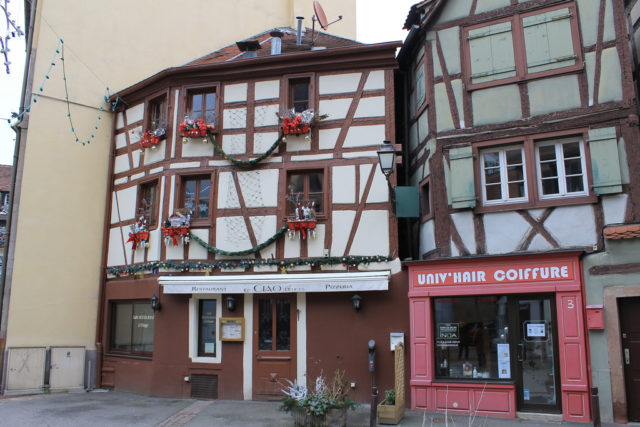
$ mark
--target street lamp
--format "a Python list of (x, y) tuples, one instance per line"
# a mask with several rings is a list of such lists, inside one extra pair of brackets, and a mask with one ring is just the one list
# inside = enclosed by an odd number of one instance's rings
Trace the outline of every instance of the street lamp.
[(394, 171), (396, 160), (396, 153), (394, 145), (388, 140), (384, 140), (377, 153), (379, 160), (380, 169), (386, 178), (388, 185), (392, 208), (392, 212), (396, 214), (396, 203), (395, 190), (390, 182), (389, 177)]

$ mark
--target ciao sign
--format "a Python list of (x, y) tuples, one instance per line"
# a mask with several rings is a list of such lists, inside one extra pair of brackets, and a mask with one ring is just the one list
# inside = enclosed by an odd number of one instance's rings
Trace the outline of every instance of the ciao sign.
[(547, 282), (566, 281), (574, 279), (574, 273), (571, 262), (559, 262), (555, 263), (535, 263), (517, 264), (505, 266), (488, 266), (448, 268), (421, 269), (413, 273), (413, 287), (460, 285), (499, 284), (533, 282)]

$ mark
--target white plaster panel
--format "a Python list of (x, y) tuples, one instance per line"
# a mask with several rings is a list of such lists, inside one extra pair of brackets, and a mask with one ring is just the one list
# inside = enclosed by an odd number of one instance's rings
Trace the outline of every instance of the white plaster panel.
[(324, 75), (319, 76), (319, 94), (328, 94), (337, 93), (354, 92), (356, 91), (361, 78), (361, 73), (350, 73), (346, 74)]
[[(463, 83), (461, 79), (451, 80), (452, 89), (453, 91), (459, 118), (460, 122), (460, 127), (463, 128), (465, 127), (464, 119), (463, 102), (462, 94), (463, 96)], [(426, 110), (425, 113), (426, 116)]]
[(543, 237), (538, 233), (532, 240), (528, 247), (525, 249), (532, 252), (538, 251), (545, 251), (554, 249), (552, 245)]
[(144, 116), (144, 105), (145, 104), (141, 103), (126, 110), (126, 114), (127, 122), (130, 125), (139, 121), (143, 120)]
[[(450, 103), (444, 82), (435, 85), (434, 91), (436, 111), (436, 121), (437, 131), (440, 132), (454, 129), (455, 128), (451, 114)], [(490, 108), (490, 106), (484, 106)]]
[[(276, 243), (273, 243), (259, 251), (262, 258), (266, 259), (270, 259), (275, 258), (276, 254)], [(258, 272), (259, 271), (277, 271), (277, 266), (261, 266), (264, 267), (270, 267), (267, 269), (261, 269), (260, 266), (254, 266), (254, 271)]]
[(370, 126), (353, 126), (349, 128), (348, 132), (343, 145), (344, 148), (370, 146), (380, 146), (381, 141), (385, 139), (385, 125), (372, 125)]
[(421, 225), (419, 235), (419, 242), (420, 254), (424, 254), (436, 248), (435, 244), (434, 221), (430, 220)]
[(590, 246), (597, 243), (597, 239), (595, 227), (595, 220), (593, 210), (591, 205), (576, 205), (578, 206), (562, 207), (556, 208), (544, 223), (545, 227), (562, 247), (585, 246)]
[(389, 212), (386, 210), (363, 210), (349, 255), (385, 255), (389, 253)]
[[(260, 154), (264, 153), (275, 143), (279, 136), (278, 132), (267, 132), (263, 133), (254, 133), (254, 154)], [(279, 149), (278, 147), (273, 153), (278, 153)]]
[[(273, 215), (271, 216), (254, 216), (249, 218), (258, 245), (266, 241), (276, 233), (280, 227), (278, 227), (277, 216)], [(271, 258), (271, 253), (265, 248), (261, 253), (265, 257)], [(275, 250), (275, 244), (269, 246), (274, 252)], [(275, 252), (273, 254), (275, 257)]]
[(535, 219), (535, 220), (539, 220), (543, 217), (542, 216), (547, 209), (545, 208), (538, 208), (536, 209), (531, 209), (527, 211), (531, 217)]
[(180, 90), (176, 89), (174, 93), (173, 124), (172, 122), (173, 132), (171, 143), (170, 158), (176, 158), (176, 146), (178, 142), (182, 140), (178, 134), (179, 129), (178, 120), (178, 115), (180, 96)]
[(457, 247), (454, 242), (452, 238), (451, 238), (449, 242), (449, 245), (451, 253), (451, 257), (456, 257), (460, 256), (460, 252), (458, 251)]
[(582, 41), (584, 47), (595, 45), (597, 38), (597, 32), (599, 8), (600, 2), (592, 0), (577, 0), (577, 3), (580, 21), (580, 26), (582, 33)]
[(319, 100), (319, 111), (323, 114), (327, 114), (329, 120), (340, 120), (345, 118), (347, 114), (349, 108), (352, 102), (352, 98), (340, 98), (342, 99), (324, 100)]
[(187, 158), (192, 157), (210, 157), (214, 155), (214, 147), (212, 142), (203, 143), (203, 138), (188, 138), (188, 143), (182, 143), (182, 156)]
[(142, 126), (141, 126), (128, 130), (128, 132), (130, 145), (132, 145), (139, 142), (142, 138), (143, 132), (143, 130)]
[[(169, 212), (173, 214), (174, 208), (174, 196), (175, 192), (171, 191), (169, 194)], [(159, 206), (164, 206), (164, 194), (163, 190), (164, 190), (165, 179), (163, 176), (162, 180), (160, 196), (160, 202)], [(176, 180), (177, 179), (176, 175), (172, 175), (172, 176), (165, 178), (169, 180), (170, 180), (170, 188), (175, 188)]]
[[(359, 171), (360, 179), (358, 191), (358, 201), (362, 200), (363, 195), (371, 170), (373, 166), (372, 164), (364, 164), (359, 166)], [(369, 198), (367, 201), (370, 202)], [(372, 185), (373, 187), (373, 182)]]
[(240, 208), (238, 196), (232, 174), (229, 172), (221, 172), (219, 175), (217, 196), (218, 194), (218, 209)]
[(343, 256), (346, 246), (353, 224), (356, 212), (351, 210), (347, 211), (332, 211), (332, 237), (331, 256)]
[(484, 215), (484, 220), (487, 251), (490, 254), (506, 253), (516, 251), (523, 240), (527, 235), (531, 227), (517, 212), (500, 212), (498, 213), (489, 213)]
[(236, 134), (232, 135), (222, 135), (222, 147), (224, 151), (228, 154), (242, 154), (246, 153), (246, 134)]
[(255, 108), (254, 125), (255, 127), (266, 126), (273, 126), (278, 125), (278, 118), (276, 114), (279, 113), (279, 104), (271, 104), (267, 105), (262, 105)]
[(602, 203), (604, 214), (604, 225), (615, 224), (619, 224), (624, 223), (624, 218), (626, 210), (628, 197), (627, 194), (618, 194), (620, 195), (602, 196)]
[(179, 163), (174, 163), (170, 165), (170, 169), (179, 169), (196, 168), (200, 167), (200, 162), (183, 162)]
[(325, 240), (326, 224), (317, 224), (315, 231), (315, 238), (312, 237), (307, 240), (307, 252), (309, 257), (320, 257), (324, 256), (324, 244)]
[(124, 133), (117, 134), (115, 137), (115, 144), (117, 149), (123, 148), (127, 146), (126, 132), (122, 132)]
[(341, 129), (339, 128), (332, 129), (320, 129), (318, 133), (319, 137), (319, 149), (323, 150), (326, 149), (334, 149)]
[(333, 159), (333, 154), (317, 154), (315, 155), (305, 155), (291, 156), (290, 160), (293, 161), (305, 161), (324, 160)]
[[(278, 272), (278, 266), (264, 265), (258, 266), (260, 265), (254, 265), (253, 268), (255, 273), (262, 272)], [(265, 251), (269, 250), (270, 246), (269, 248), (265, 248)], [(246, 374), (246, 367), (244, 373)], [(275, 251), (274, 249), (274, 253), (275, 255)], [(245, 342), (245, 346), (247, 345)]]
[[(246, 226), (244, 218), (240, 216), (235, 217), (218, 217), (216, 220), (216, 242), (215, 246), (220, 249), (227, 251), (237, 251), (249, 249), (252, 247), (248, 232)], [(218, 255), (216, 255), (216, 259), (219, 259)]]
[(594, 92), (595, 70), (595, 52), (587, 52), (585, 55), (585, 66), (588, 88), (588, 105), (591, 106), (594, 104)]
[(603, 49), (601, 58), (600, 85), (599, 84), (598, 102), (601, 103), (613, 101), (622, 101), (622, 80), (620, 62), (616, 47)]
[[(132, 154), (133, 166), (134, 169), (140, 167), (141, 155), (142, 154), (140, 150), (133, 150), (131, 154)], [(132, 180), (134, 179), (133, 177)]]
[(119, 173), (124, 172), (129, 170), (129, 157), (127, 153), (124, 154), (119, 156), (116, 156), (115, 159), (114, 172), (115, 174)]
[[(459, 33), (460, 29), (456, 26), (452, 27), (438, 32), (438, 37), (440, 41), (447, 70), (450, 75), (461, 73), (460, 48)], [(507, 2), (510, 0), (502, 0)]]
[(246, 127), (246, 122), (247, 110), (246, 106), (241, 108), (225, 108), (223, 114), (223, 125), (224, 129), (240, 129)]
[(359, 102), (354, 116), (355, 118), (368, 117), (380, 117), (385, 115), (385, 96), (380, 96), (378, 97), (373, 97), (361, 98)]
[[(188, 246), (188, 259), (195, 260), (206, 260), (208, 257), (208, 250), (194, 240), (192, 238)], [(192, 227), (191, 231), (194, 235), (206, 242), (208, 242), (209, 236), (209, 229), (193, 229)]]
[[(618, 152), (620, 167), (621, 180), (622, 184), (630, 184), (630, 179), (629, 170), (626, 151), (624, 138), (618, 138)], [(640, 8), (640, 2), (639, 5)]]
[(364, 91), (371, 90), (385, 89), (384, 76), (384, 70), (377, 70), (370, 72), (366, 82), (363, 89)]
[(346, 159), (367, 158), (377, 158), (377, 151), (359, 151), (355, 152), (346, 152), (342, 153), (342, 158)]
[(123, 234), (120, 227), (110, 228), (109, 239), (109, 243), (107, 265), (110, 266), (117, 266), (125, 264), (125, 256), (123, 251), (124, 245), (125, 240), (123, 238)]
[(531, 115), (533, 116), (571, 109), (581, 107), (578, 79), (577, 75), (567, 75), (553, 78), (543, 79), (533, 81), (528, 84), (528, 89)]
[(111, 215), (110, 213), (111, 221), (111, 225), (120, 221), (119, 216), (118, 208), (118, 204), (116, 198), (116, 192), (114, 191), (111, 196), (112, 203), (111, 204)]
[(120, 113), (116, 113), (116, 130), (118, 130), (124, 127), (124, 113), (122, 112), (118, 112)]
[(184, 260), (184, 253), (182, 241), (181, 239), (177, 239), (177, 245), (173, 245), (171, 240), (167, 246), (166, 244), (166, 260)]
[(475, 14), (477, 14), (496, 9), (508, 6), (511, 4), (511, 0), (478, 0), (476, 5)]
[(286, 136), (286, 152), (292, 152), (309, 151), (311, 147), (311, 140), (308, 135), (290, 135)]
[(355, 168), (354, 164), (349, 166), (337, 166), (332, 168), (332, 183), (333, 181), (332, 190), (332, 203), (355, 203)]
[(475, 125), (482, 125), (496, 123), (502, 123), (514, 120), (518, 120), (522, 118), (521, 106), (519, 89), (517, 85), (508, 85), (497, 87), (474, 91), (472, 95), (473, 116)]
[(242, 172), (237, 173), (238, 179), (243, 196), (244, 201), (246, 206), (251, 208), (256, 207), (274, 207), (278, 205), (277, 194), (279, 169), (266, 169), (264, 170), (258, 170)]
[(411, 126), (409, 130), (409, 141), (410, 151), (414, 151), (418, 146), (418, 127), (417, 122), (414, 122)]
[(431, 44), (432, 58), (432, 62), (434, 70), (434, 77), (441, 77), (442, 75), (442, 69), (440, 63), (439, 55), (438, 55), (436, 46), (435, 41), (431, 41), (430, 44)]
[[(374, 176), (367, 200), (367, 203), (387, 202), (389, 199), (389, 194), (388, 185), (386, 179), (380, 170), (376, 163), (372, 165), (361, 165), (361, 174), (363, 173), (362, 170), (365, 166), (371, 166), (375, 168), (374, 172)], [(361, 175), (361, 184), (363, 181), (363, 175)], [(364, 190), (362, 187), (362, 191)]]
[(238, 83), (240, 84), (225, 85), (224, 90), (224, 103), (243, 102), (247, 100), (247, 95), (248, 83)]
[(439, 18), (437, 22), (442, 23), (465, 17), (469, 15), (472, 2), (467, 0), (461, 1), (449, 1), (444, 4)]
[(157, 167), (159, 168), (155, 168), (148, 171), (149, 175), (151, 175), (162, 172), (164, 169), (164, 167)]
[(280, 94), (280, 82), (277, 80), (273, 80), (269, 81), (261, 81), (255, 83), (255, 99), (258, 100), (268, 99), (279, 98)]
[(147, 252), (147, 257), (148, 261), (159, 261), (161, 258), (161, 249), (164, 244), (163, 238), (162, 236), (160, 226), (154, 230), (151, 230), (150, 233), (149, 242), (150, 246)]
[(418, 134), (417, 137), (419, 142), (421, 142), (427, 137), (429, 132), (428, 121), (428, 111), (426, 108), (419, 117), (417, 121), (417, 130)]
[(152, 148), (148, 148), (144, 150), (144, 165), (148, 165), (162, 161), (165, 159), (165, 153), (166, 139), (161, 141), (158, 145)]
[(136, 213), (135, 211), (137, 203), (137, 186), (133, 186), (124, 189), (117, 192), (117, 198), (119, 209), (119, 215), (120, 221), (125, 221), (134, 218)]
[(603, 42), (615, 40), (615, 29), (614, 24), (613, 13), (612, 0), (606, 0), (604, 21), (604, 25)]
[(123, 177), (114, 180), (114, 185), (118, 185), (123, 184), (128, 182), (128, 177)]
[(300, 258), (301, 248), (301, 239), (299, 233), (296, 233), (295, 237), (291, 239), (286, 237), (284, 247), (284, 258)]
[(473, 213), (471, 212), (463, 212), (461, 213), (452, 213), (451, 217), (466, 249), (471, 253), (476, 253), (476, 246)]

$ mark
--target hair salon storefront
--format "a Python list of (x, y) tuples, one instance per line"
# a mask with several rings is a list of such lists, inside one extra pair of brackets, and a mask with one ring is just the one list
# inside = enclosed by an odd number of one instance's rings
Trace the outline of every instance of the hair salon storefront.
[(509, 417), (516, 417), (516, 411), (562, 413), (564, 420), (585, 421), (590, 420), (587, 352), (583, 319), (583, 286), (578, 252), (529, 256), (511, 256), (408, 263), (411, 328), (411, 391), (413, 407), (417, 409)]

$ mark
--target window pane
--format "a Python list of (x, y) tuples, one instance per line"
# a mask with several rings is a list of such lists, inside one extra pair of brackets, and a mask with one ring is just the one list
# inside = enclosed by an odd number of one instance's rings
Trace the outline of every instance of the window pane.
[(192, 98), (192, 111), (195, 112), (201, 112), (202, 110), (202, 95), (200, 94), (194, 94)]
[(522, 164), (522, 152), (521, 148), (516, 150), (506, 150), (505, 153), (506, 151), (507, 164), (510, 165)]
[(273, 339), (272, 337), (273, 333), (272, 304), (271, 298), (259, 299), (258, 321), (259, 325), (259, 350), (272, 350)]
[(539, 153), (540, 161), (556, 160), (554, 159), (556, 159), (555, 146), (556, 145), (542, 145), (544, 146), (539, 146)]
[(208, 217), (209, 209), (209, 201), (205, 199), (200, 199), (198, 205), (198, 206), (197, 218), (206, 218)]
[(523, 166), (511, 166), (507, 168), (507, 173), (508, 181), (511, 182), (516, 181), (520, 181), (524, 180)]
[(310, 205), (313, 205), (313, 207), (316, 213), (321, 213), (323, 212), (322, 199), (322, 193), (318, 193), (314, 194), (309, 194), (309, 199)]
[(305, 82), (297, 82), (292, 85), (293, 102), (295, 111), (297, 112), (301, 112), (309, 108), (308, 104), (309, 94), (309, 84), (306, 80)]
[(154, 314), (152, 309), (150, 303), (138, 303), (133, 305), (133, 317), (132, 328), (133, 332), (132, 343), (132, 350), (138, 351), (149, 352), (153, 351)]
[(144, 212), (149, 221), (149, 223), (153, 223), (155, 220), (154, 215), (154, 210), (155, 202), (156, 184), (154, 181), (153, 183), (143, 184), (141, 187), (141, 205), (140, 207)]
[(290, 304), (289, 299), (278, 299), (276, 307), (276, 350), (290, 350)]
[(559, 192), (559, 187), (558, 180), (556, 179), (543, 179), (542, 182), (542, 189), (543, 195), (556, 194), (560, 193)]
[(303, 193), (304, 191), (304, 175), (291, 175), (290, 179), (289, 190), (290, 193)]
[(500, 184), (496, 184), (492, 185), (487, 185), (486, 188), (486, 199), (489, 200), (500, 200), (502, 197)]
[(314, 173), (309, 175), (309, 190), (311, 193), (322, 192), (322, 175), (317, 173)]
[(189, 180), (185, 182), (185, 208), (189, 209), (193, 213), (195, 214), (196, 189), (197, 184), (195, 180)]
[(541, 163), (540, 168), (542, 177), (544, 178), (548, 178), (557, 177), (558, 174), (557, 169), (557, 164), (554, 162), (547, 162), (545, 163)]
[(508, 185), (509, 193), (509, 198), (517, 198), (524, 197), (524, 183), (522, 182), (518, 182), (516, 183), (511, 183)]
[(214, 93), (207, 93), (206, 96), (206, 103), (205, 108), (208, 110), (215, 110), (216, 94)]
[(115, 313), (114, 314), (114, 341), (112, 345), (112, 349), (123, 350), (131, 350), (132, 334), (131, 325), (133, 310), (133, 305), (126, 303), (117, 303), (114, 308)]
[(499, 159), (499, 152), (492, 152), (490, 153), (484, 153), (483, 156), (485, 168), (494, 167), (499, 167), (500, 164)]
[(216, 333), (216, 300), (200, 300), (199, 309), (199, 354), (215, 355)]
[(209, 213), (209, 201), (210, 181), (207, 179), (203, 179), (199, 181), (200, 188), (199, 195), (199, 203), (198, 218), (204, 218), (208, 217)]
[(582, 173), (582, 165), (581, 160), (582, 159), (579, 158), (575, 159), (565, 160), (564, 164), (565, 166), (565, 174), (568, 175), (581, 175)]
[(436, 376), (442, 378), (478, 378), (507, 379), (511, 378), (508, 371), (499, 371), (498, 364), (497, 349), (500, 344), (509, 344), (509, 338), (507, 300), (507, 296), (483, 296), (479, 297), (434, 298), (434, 314), (436, 366)]
[(574, 177), (570, 177), (566, 178), (566, 182), (567, 190), (568, 193), (575, 192), (583, 192), (584, 190), (584, 184), (583, 177), (581, 176), (572, 176)]
[(581, 157), (580, 148), (580, 143), (578, 142), (571, 142), (573, 143), (568, 143), (562, 144), (564, 159), (570, 158), (579, 158)]
[(488, 169), (485, 169), (485, 181), (487, 184), (491, 184), (500, 183), (500, 169), (498, 168), (492, 168)]

